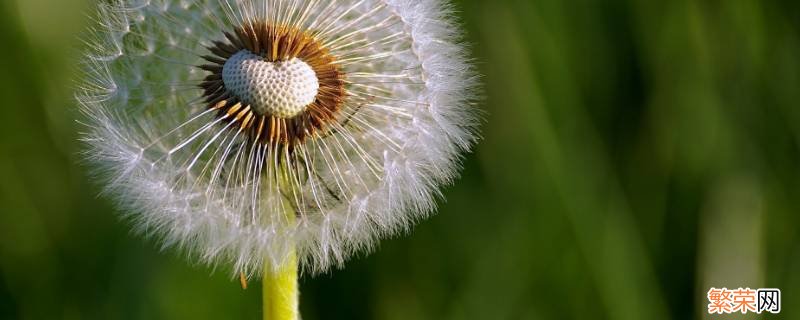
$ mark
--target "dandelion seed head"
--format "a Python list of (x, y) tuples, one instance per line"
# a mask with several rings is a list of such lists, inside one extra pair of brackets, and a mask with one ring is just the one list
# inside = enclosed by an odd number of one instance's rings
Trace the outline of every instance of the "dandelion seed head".
[(372, 250), (380, 239), (408, 230), (413, 224), (433, 213), (441, 186), (454, 182), (463, 154), (469, 151), (477, 139), (476, 97), (478, 78), (462, 44), (451, 6), (438, 0), (111, 0), (98, 3), (97, 20), (85, 42), (88, 49), (82, 62), (85, 73), (76, 95), (87, 124), (86, 155), (110, 193), (140, 233), (159, 239), (164, 248), (178, 248), (189, 254), (193, 260), (230, 267), (233, 275), (259, 273), (265, 259), (279, 266), (294, 246), (304, 271), (315, 273), (341, 266), (352, 254)]

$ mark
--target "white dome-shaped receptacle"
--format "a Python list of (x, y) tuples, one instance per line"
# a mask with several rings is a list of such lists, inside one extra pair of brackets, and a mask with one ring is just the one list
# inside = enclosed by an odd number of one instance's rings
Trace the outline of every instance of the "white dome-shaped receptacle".
[(253, 111), (260, 115), (269, 115), (281, 118), (291, 118), (303, 112), (307, 106), (315, 100), (319, 87), (319, 82), (315, 72), (308, 64), (296, 58), (284, 61), (268, 62), (262, 57), (246, 50), (242, 50), (230, 57), (223, 66), (222, 77), (225, 88), (246, 105), (250, 105)]

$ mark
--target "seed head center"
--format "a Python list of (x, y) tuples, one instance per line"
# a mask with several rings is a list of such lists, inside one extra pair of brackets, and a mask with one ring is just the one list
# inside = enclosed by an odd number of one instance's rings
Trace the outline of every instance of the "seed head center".
[(267, 62), (264, 57), (254, 54), (246, 49), (238, 52), (229, 58), (224, 64), (222, 71), (222, 79), (226, 89), (228, 90), (245, 104), (250, 105), (253, 111), (257, 114), (289, 119), (303, 112), (307, 106), (314, 102), (319, 90), (319, 80), (314, 70), (305, 62), (297, 58), (284, 61)]

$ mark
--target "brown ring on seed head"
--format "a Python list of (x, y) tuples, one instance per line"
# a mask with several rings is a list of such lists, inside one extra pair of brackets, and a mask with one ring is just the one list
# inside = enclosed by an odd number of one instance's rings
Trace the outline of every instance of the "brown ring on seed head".
[[(252, 22), (235, 29), (233, 33), (225, 32), (226, 41), (214, 41), (212, 46), (207, 49), (213, 54), (202, 57), (208, 62), (198, 67), (211, 73), (199, 84), (209, 108), (219, 110), (217, 115), (237, 124), (233, 128), (247, 133), (252, 142), (274, 146), (284, 146), (290, 149), (311, 137), (317, 136), (329, 129), (328, 125), (335, 121), (345, 99), (345, 75), (336, 61), (335, 57), (313, 37), (306, 32), (292, 27), (272, 25), (266, 22)], [(266, 62), (278, 62), (298, 58), (310, 66), (317, 76), (319, 87), (316, 97), (301, 113), (291, 118), (283, 118), (268, 114), (261, 115), (226, 88), (222, 78), (223, 67), (229, 58), (243, 49), (263, 57)]]

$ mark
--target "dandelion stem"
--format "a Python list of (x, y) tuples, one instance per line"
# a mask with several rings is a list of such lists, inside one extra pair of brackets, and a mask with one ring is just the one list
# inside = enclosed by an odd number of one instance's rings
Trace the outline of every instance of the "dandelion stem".
[[(299, 312), (298, 267), (296, 252), (294, 247), (289, 249), (289, 254), (282, 265), (276, 266), (271, 265), (270, 259), (265, 259), (262, 284), (263, 304), (264, 309), (263, 316), (263, 320), (299, 320)], [(287, 209), (286, 215), (290, 223), (294, 223), (294, 212), (290, 209)], [(291, 208), (291, 206), (286, 206), (287, 208)]]

